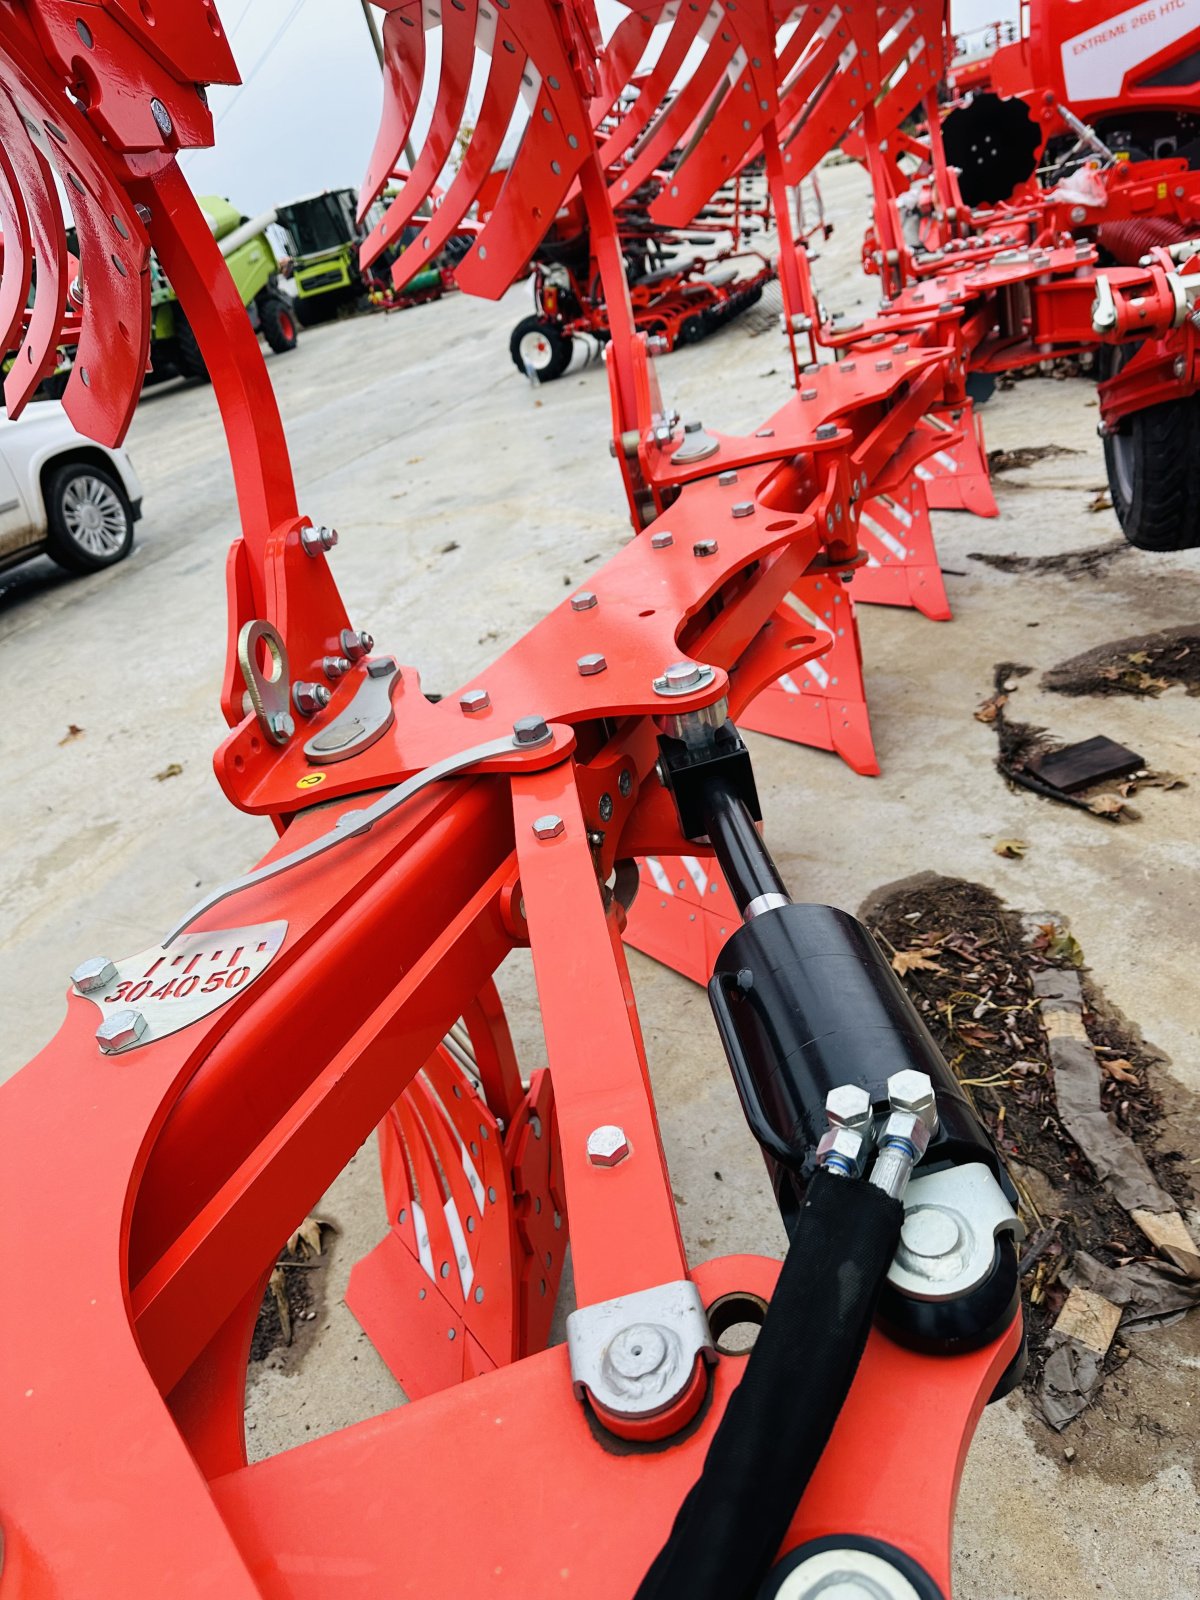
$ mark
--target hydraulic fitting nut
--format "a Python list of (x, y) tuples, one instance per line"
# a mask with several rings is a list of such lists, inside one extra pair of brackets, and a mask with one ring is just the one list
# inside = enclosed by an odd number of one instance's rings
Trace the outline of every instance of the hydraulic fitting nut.
[(906, 1069), (890, 1076), (887, 1082), (889, 1103), (893, 1111), (910, 1113), (919, 1116), (931, 1133), (936, 1131), (938, 1124), (936, 1098), (932, 1082), (928, 1075), (914, 1069)]
[(865, 1089), (855, 1085), (846, 1084), (831, 1089), (826, 1096), (826, 1115), (831, 1128), (840, 1127), (855, 1130), (862, 1129), (870, 1125), (873, 1119), (871, 1096)]
[(933, 1130), (920, 1114), (893, 1110), (886, 1120), (880, 1132), (878, 1143), (881, 1150), (892, 1144), (907, 1145), (912, 1147), (914, 1164), (921, 1159), (927, 1149)]
[(861, 1176), (870, 1142), (862, 1130), (843, 1127), (832, 1127), (822, 1136), (817, 1149), (817, 1162), (838, 1176), (856, 1177)]

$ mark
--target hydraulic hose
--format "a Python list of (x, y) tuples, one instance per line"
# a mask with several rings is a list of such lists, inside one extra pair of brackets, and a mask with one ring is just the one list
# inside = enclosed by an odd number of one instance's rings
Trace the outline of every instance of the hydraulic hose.
[(899, 1240), (904, 1206), (867, 1182), (819, 1170), (809, 1184), (766, 1318), (711, 1443), (700, 1475), (678, 1512), (669, 1537), (638, 1589), (635, 1600), (745, 1600), (756, 1593), (772, 1562), (849, 1393), (870, 1331), (875, 1305)]

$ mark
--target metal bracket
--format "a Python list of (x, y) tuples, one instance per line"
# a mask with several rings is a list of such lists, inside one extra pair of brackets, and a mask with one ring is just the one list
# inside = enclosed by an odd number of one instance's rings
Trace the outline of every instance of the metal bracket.
[(416, 773), (386, 793), (366, 809), (343, 812), (332, 828), (291, 853), (268, 862), (247, 874), (218, 886), (193, 906), (165, 937), (162, 945), (168, 946), (196, 919), (229, 896), (275, 877), (320, 855), (351, 838), (359, 837), (426, 787), (493, 757), (509, 754), (515, 749), (534, 749), (542, 747), (553, 739), (552, 730), (542, 721), (543, 735), (533, 737), (511, 734), (454, 753)]
[(95, 1003), (103, 1018), (97, 1037), (102, 1054), (123, 1054), (166, 1037), (207, 1016), (243, 992), (261, 976), (281, 947), (289, 924), (280, 920), (230, 929), (201, 931), (183, 940), (174, 952), (169, 952), (165, 943), (103, 967), (106, 974), (111, 967), (112, 976), (98, 987), (83, 987), (76, 974), (75, 993)]
[[(295, 730), (290, 699), (290, 677), (286, 647), (280, 633), (270, 624), (261, 620), (253, 620), (244, 624), (238, 635), (238, 659), (250, 704), (265, 735), (274, 744), (284, 746)], [(258, 665), (259, 645), (265, 646), (271, 669), (265, 674)]]
[(1019, 1241), (1025, 1237), (1025, 1228), (1013, 1210), (990, 1169), (982, 1163), (971, 1163), (911, 1179), (904, 1194), (905, 1217), (896, 1256), (888, 1273), (888, 1281), (905, 1296), (927, 1302), (950, 1301), (970, 1292), (986, 1279), (994, 1262), (996, 1236), (1006, 1231)]
[(403, 679), (395, 658), (381, 657), (369, 662), (366, 675), (350, 703), (336, 720), (307, 740), (304, 746), (304, 753), (310, 764), (323, 765), (343, 761), (362, 752), (378, 741), (394, 723), (393, 690)]
[(692, 1281), (681, 1280), (578, 1309), (567, 1317), (567, 1338), (572, 1384), (580, 1400), (587, 1394), (607, 1412), (628, 1420), (645, 1419), (669, 1407), (684, 1391), (691, 1380), (698, 1354), (711, 1365), (717, 1358), (700, 1293)]

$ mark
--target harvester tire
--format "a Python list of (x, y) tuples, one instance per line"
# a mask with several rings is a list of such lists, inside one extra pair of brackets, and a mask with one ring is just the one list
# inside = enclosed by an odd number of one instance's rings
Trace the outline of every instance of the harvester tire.
[(539, 382), (547, 382), (559, 378), (569, 366), (573, 350), (572, 340), (557, 324), (534, 314), (525, 318), (514, 329), (510, 339), (510, 353), (515, 366), (522, 375), (527, 375), (527, 362), (532, 368)]
[(1112, 501), (1128, 543), (1143, 550), (1165, 552), (1200, 547), (1200, 398), (1188, 397), (1145, 408), (1126, 417), (1116, 433), (1104, 437), (1104, 456)]
[(338, 300), (332, 293), (307, 297), (297, 296), (294, 305), (295, 316), (300, 325), (305, 328), (317, 326), (333, 319), (338, 312)]
[(255, 303), (257, 308), (262, 334), (271, 350), (276, 353), (281, 353), (295, 348), (297, 343), (297, 322), (291, 299), (273, 291), (267, 290), (260, 292)]
[(209, 372), (195, 335), (180, 306), (176, 305), (172, 364), (182, 378), (210, 381)]

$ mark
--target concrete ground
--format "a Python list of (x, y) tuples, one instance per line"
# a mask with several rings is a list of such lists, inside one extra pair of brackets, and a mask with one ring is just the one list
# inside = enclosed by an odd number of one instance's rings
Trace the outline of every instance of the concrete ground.
[[(1197, 557), (1120, 553), (1096, 578), (1002, 573), (970, 559), (970, 551), (1051, 553), (1097, 546), (1119, 536), (1113, 512), (1089, 509), (1103, 478), (1091, 385), (1037, 379), (997, 396), (984, 412), (990, 447), (1055, 443), (1081, 452), (999, 479), (1000, 520), (938, 515), (935, 529), (956, 620), (936, 625), (909, 611), (860, 607), (869, 701), (883, 777), (863, 780), (831, 756), (754, 737), (753, 752), (772, 846), (795, 895), (855, 909), (870, 890), (924, 868), (989, 884), (1013, 906), (1069, 917), (1096, 982), (1168, 1057), (1162, 1082), (1188, 1156), (1197, 1157), (1197, 837), (1200, 806), (1198, 705), (1177, 689), (1150, 701), (1070, 699), (1037, 691), (1039, 670), (1116, 637), (1200, 619)], [(9, 695), (1, 734), (6, 813), (0, 869), (0, 1079), (16, 1070), (56, 1029), (71, 966), (97, 949), (124, 953), (149, 946), (202, 888), (246, 868), (271, 841), (269, 823), (235, 814), (217, 791), (209, 758), (223, 731), (216, 701), (225, 643), (223, 560), (236, 520), (231, 478), (211, 390), (170, 385), (146, 393), (128, 439), (147, 494), (133, 559), (96, 579), (68, 580), (42, 561), (0, 579), (0, 677)], [(434, 306), (305, 332), (295, 353), (270, 358), (305, 513), (342, 530), (333, 566), (355, 624), (372, 629), (381, 647), (422, 668), (424, 688), (449, 692), (500, 652), (629, 535), (616, 473), (607, 453), (607, 383), (596, 366), (535, 392), (513, 371), (506, 337), (528, 304), (521, 285), (498, 306), (457, 296)], [(957, 1534), (958, 1593), (975, 1600), (1084, 1600), (1099, 1593), (1163, 1600), (1196, 1594), (1200, 1317), (1129, 1341), (1133, 1353), (1098, 1405), (1063, 1438), (1049, 1434), (1020, 1395), (986, 1413), (965, 1471)], [(631, 959), (684, 1234), (692, 1257), (783, 1248), (760, 1161), (744, 1126), (702, 991), (636, 954)], [(323, 1304), (287, 1358), (253, 1374), (247, 1410), (259, 1456), (401, 1402), (402, 1396), (340, 1300), (349, 1267), (383, 1231), (379, 1184), (369, 1143), (327, 1196), (322, 1210), (339, 1228)], [(972, 716), (1001, 660), (1030, 665), (1010, 710), (1068, 740), (1105, 732), (1191, 785), (1142, 797), (1142, 820), (1119, 828), (1006, 787), (994, 771), (995, 735)], [(735, 431), (755, 426), (787, 397), (780, 338), (760, 312), (659, 364), (664, 390), (683, 412)], [(835, 233), (814, 271), (831, 308), (874, 304), (878, 288), (857, 271), (866, 190), (855, 168), (833, 167), (824, 182)], [(542, 1049), (527, 962), (515, 960), (502, 978), (526, 1067)], [(1024, 860), (1000, 859), (993, 842), (1014, 835), (1029, 842)]]

